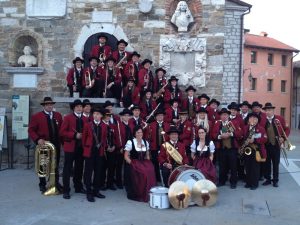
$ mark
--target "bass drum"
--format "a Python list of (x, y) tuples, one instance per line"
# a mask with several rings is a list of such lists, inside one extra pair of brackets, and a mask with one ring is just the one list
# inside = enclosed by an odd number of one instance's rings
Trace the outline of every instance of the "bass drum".
[(150, 199), (149, 203), (151, 208), (164, 209), (169, 208), (170, 206), (169, 200), (168, 197), (168, 191), (169, 189), (165, 187), (158, 186), (150, 189), (150, 194), (149, 192), (150, 198)]
[(186, 183), (189, 187), (190, 190), (192, 190), (193, 185), (199, 180), (205, 179), (205, 176), (198, 170), (194, 169), (194, 167), (188, 166), (183, 165), (178, 167), (173, 170), (169, 177), (168, 184), (170, 187), (172, 183), (176, 181), (182, 181)]

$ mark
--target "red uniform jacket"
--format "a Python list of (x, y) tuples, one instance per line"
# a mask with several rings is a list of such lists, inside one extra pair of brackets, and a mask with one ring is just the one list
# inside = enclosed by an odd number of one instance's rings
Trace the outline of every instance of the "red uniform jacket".
[[(125, 69), (126, 65), (129, 60), (131, 56), (131, 53), (126, 51), (125, 50), (126, 57), (124, 61), (122, 62), (120, 66), (124, 67), (122, 68)], [(121, 59), (122, 57), (119, 56), (119, 52), (120, 51), (116, 50), (112, 52), (112, 57), (116, 60), (117, 64)]]
[[(31, 116), (31, 118), (28, 129), (28, 133), (30, 138), (36, 143), (37, 143), (39, 139), (43, 139), (49, 141), (50, 137), (49, 135), (49, 131), (47, 119), (47, 114), (42, 111)], [(62, 123), (62, 116), (60, 113), (56, 112), (53, 111), (53, 117), (56, 122), (58, 128), (58, 132), (60, 130)]]
[[(132, 93), (131, 98), (132, 104), (137, 105), (139, 105), (140, 101), (140, 89), (138, 87), (134, 87), (134, 89)], [(128, 94), (129, 89), (128, 87), (124, 87), (122, 91), (121, 98), (121, 102), (126, 102), (126, 98), (128, 97), (127, 92)]]
[[(70, 113), (64, 117), (64, 120), (60, 129), (60, 134), (62, 141), (63, 139), (64, 145), (63, 143), (63, 148), (65, 152), (74, 152), (75, 148), (76, 140), (76, 132), (77, 134), (76, 125), (76, 116), (74, 113)], [(83, 121), (83, 125), (84, 127), (84, 123)], [(79, 133), (81, 132), (79, 131), (78, 131)]]
[(230, 117), (229, 120), (235, 124), (239, 124), (237, 125), (243, 130), (245, 125), (244, 120), (243, 120), (241, 115), (239, 114), (237, 114), (235, 118), (231, 119)]
[[(216, 121), (215, 125), (214, 125), (212, 133), (212, 137), (215, 142), (216, 148), (221, 148), (222, 146), (222, 140), (220, 139), (218, 139), (218, 137), (221, 133), (220, 132), (222, 126), (222, 122), (220, 121)], [(239, 148), (239, 140), (241, 140), (243, 136), (243, 131), (238, 125), (238, 124), (233, 122), (233, 124), (235, 127), (235, 131), (233, 133), (233, 137), (230, 138), (233, 139), (233, 147), (237, 149)]]
[[(208, 121), (209, 131), (208, 129), (208, 134), (207, 134), (210, 139), (213, 139), (212, 136), (214, 125), (212, 122), (213, 121)], [(195, 124), (194, 127), (195, 136), (197, 137), (198, 135), (199, 126)]]
[(158, 80), (158, 78), (159, 77), (155, 76), (153, 82), (153, 89), (154, 93), (158, 92), (163, 86), (167, 84), (167, 80), (164, 76), (162, 79), (163, 80)]
[(208, 120), (210, 121), (214, 121), (214, 113), (215, 115), (214, 109), (207, 105), (208, 106), (204, 107), (200, 105), (199, 107), (202, 107), (206, 109), (207, 111)]
[[(148, 141), (150, 146), (150, 150), (155, 151), (159, 150), (158, 149), (157, 146), (158, 142), (157, 138), (158, 134), (157, 135), (158, 127), (158, 122), (156, 121), (152, 121), (154, 122), (150, 123), (146, 132), (145, 136)], [(167, 133), (170, 128), (170, 124), (166, 122), (163, 122), (163, 130)], [(167, 134), (165, 134), (164, 137), (167, 142), (169, 138)]]
[(172, 89), (168, 88), (170, 87), (168, 85), (165, 89), (164, 100), (165, 104), (165, 108), (169, 106), (170, 106), (170, 100), (174, 98), (180, 99), (179, 100), (179, 105), (181, 105), (182, 99), (182, 91), (178, 88), (176, 89), (175, 94), (172, 93)]
[[(91, 51), (90, 54), (91, 57), (95, 57), (99, 58), (100, 54), (100, 45), (98, 44), (99, 45), (95, 45), (93, 46)], [(111, 52), (111, 47), (107, 45), (105, 45), (103, 46), (105, 58), (106, 59), (111, 55), (112, 51)]]
[[(262, 158), (266, 158), (267, 156), (266, 150), (264, 145), (267, 141), (267, 137), (265, 129), (259, 125), (256, 125), (255, 132), (257, 135), (258, 133), (260, 137), (256, 138), (254, 138), (254, 143), (258, 145), (259, 147)], [(250, 127), (249, 125), (245, 125), (244, 128), (244, 140), (245, 142), (249, 135), (249, 131)]]
[[(165, 163), (169, 163), (173, 165), (174, 165), (175, 161), (163, 146), (163, 144), (160, 149), (160, 152), (158, 156), (158, 161), (161, 166)], [(179, 152), (183, 159), (182, 161), (182, 165), (187, 164), (188, 164), (188, 158), (186, 154), (185, 146), (186, 145), (180, 142), (176, 142), (178, 143), (175, 146), (176, 150)]]
[(114, 132), (116, 135), (116, 141), (115, 146), (120, 149), (125, 147), (125, 145), (127, 142), (128, 141), (126, 137), (126, 131), (125, 124), (123, 122), (119, 121), (115, 124), (114, 123), (113, 129), (114, 127)]
[[(83, 88), (84, 87), (88, 86), (87, 85), (86, 80), (88, 80), (89, 73), (91, 76), (91, 81), (92, 79), (92, 71), (91, 67), (86, 67), (84, 70), (84, 75), (82, 81)], [(97, 80), (104, 82), (104, 76), (102, 74), (101, 67), (97, 67), (96, 72), (96, 77), (95, 75), (94, 79)]]
[(113, 81), (109, 79), (109, 74), (106, 68), (107, 67), (102, 67), (101, 70), (101, 76), (104, 81), (105, 84), (107, 78), (107, 85), (108, 85), (112, 82), (113, 82), (117, 85), (121, 85), (122, 80), (122, 76), (121, 72), (119, 68), (115, 68), (114, 80)]
[(218, 112), (220, 111), (216, 110), (216, 112), (212, 107), (211, 110), (212, 108), (211, 113), (211, 120), (209, 120), (213, 123), (211, 124), (216, 124), (214, 123), (218, 120), (220, 120), (220, 116)]
[[(133, 117), (129, 119), (128, 124), (129, 122), (129, 128), (130, 126), (132, 133), (133, 131), (136, 126), (136, 121)], [(138, 120), (138, 125), (142, 127), (146, 126), (145, 125), (143, 122), (142, 118), (140, 116)]]
[[(70, 86), (75, 85), (74, 78), (74, 72), (75, 68), (73, 67), (74, 68), (70, 68), (67, 75), (66, 79), (67, 81), (67, 85)], [(80, 73), (83, 78), (84, 71), (83, 67), (80, 72)]]
[[(83, 152), (83, 156), (86, 157), (91, 157), (91, 154), (94, 141), (95, 143), (95, 138), (93, 132), (94, 121), (89, 123), (85, 123), (84, 126), (82, 136)], [(100, 156), (104, 156), (104, 153), (107, 146), (107, 125), (103, 122), (102, 122), (97, 126), (100, 126), (101, 131), (99, 137), (97, 137), (100, 145), (99, 149), (99, 154)]]
[(182, 123), (180, 121), (177, 125), (178, 128), (181, 132), (179, 136), (179, 141), (183, 143), (184, 143), (185, 146), (190, 146), (192, 144), (193, 138), (193, 123), (191, 121), (187, 120)]
[(168, 107), (165, 111), (165, 113), (166, 113), (164, 118), (166, 122), (171, 123), (173, 123), (173, 119), (179, 119), (179, 114), (180, 110), (178, 106), (177, 111), (177, 118), (175, 118), (175, 111), (172, 107)]
[(88, 123), (92, 121), (93, 120), (93, 116), (90, 114), (91, 115), (87, 117), (83, 115), (82, 114), (82, 118), (84, 122), (84, 123)]
[[(283, 117), (279, 115), (275, 115), (272, 121), (272, 123), (275, 123), (275, 120), (279, 121), (283, 129), (287, 136), (288, 137), (290, 133), (290, 130), (286, 123), (284, 118)], [(282, 137), (283, 139), (284, 137), (282, 129), (280, 129), (280, 125), (278, 131), (278, 136)], [(277, 129), (275, 129), (276, 135), (277, 133)], [(266, 124), (267, 122), (267, 116), (266, 118)], [(266, 125), (265, 126), (266, 128)]]
[(265, 113), (263, 112), (261, 112), (258, 114), (260, 118), (259, 125), (265, 128), (267, 120), (267, 117)]
[(151, 99), (150, 101), (149, 99), (149, 111), (148, 113), (146, 100), (141, 101), (139, 105), (141, 109), (141, 116), (145, 121), (146, 119), (146, 117), (155, 109), (157, 105), (156, 101), (155, 101)]
[[(196, 113), (199, 109), (200, 107), (200, 103), (199, 99), (198, 99), (194, 97), (193, 98), (193, 108), (195, 113), (193, 114), (196, 115)], [(181, 107), (182, 109), (186, 109), (189, 113), (189, 98), (187, 97), (183, 99), (182, 102)], [(195, 116), (192, 118), (188, 118), (190, 119), (194, 119), (195, 117)]]
[(127, 81), (129, 78), (129, 77), (133, 76), (134, 80), (135, 78), (135, 82), (137, 85), (138, 77), (138, 73), (139, 71), (142, 67), (140, 63), (139, 62), (136, 70), (136, 66), (135, 68), (134, 63), (131, 61), (129, 61), (126, 65), (124, 70), (124, 74), (126, 78)]
[[(138, 74), (138, 83), (137, 85), (140, 89), (142, 91), (146, 89), (154, 90), (153, 89), (153, 78), (154, 80), (152, 73), (152, 72), (150, 69), (149, 71), (144, 68), (140, 69), (140, 70)], [(148, 76), (148, 80), (149, 80), (147, 84), (146, 82), (145, 84), (144, 79), (147, 75)]]

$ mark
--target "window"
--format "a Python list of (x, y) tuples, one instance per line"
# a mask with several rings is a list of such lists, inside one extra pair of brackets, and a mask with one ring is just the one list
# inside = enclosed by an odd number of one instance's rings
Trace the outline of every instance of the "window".
[(281, 65), (285, 67), (286, 65), (287, 67), (287, 56), (286, 55), (282, 55), (281, 58)]
[(250, 90), (252, 91), (256, 90), (257, 84), (257, 78), (252, 78), (251, 82), (250, 86), (251, 84)]
[(268, 63), (269, 65), (273, 65), (273, 54), (272, 53), (268, 53)]
[(257, 64), (257, 52), (255, 51), (251, 51), (251, 63), (255, 64), (256, 62)]
[(280, 115), (285, 118), (286, 108), (280, 108)]
[(267, 79), (267, 90), (268, 92), (272, 92), (273, 90), (273, 79)]
[(286, 92), (286, 85), (287, 81), (285, 80), (281, 80), (281, 92)]

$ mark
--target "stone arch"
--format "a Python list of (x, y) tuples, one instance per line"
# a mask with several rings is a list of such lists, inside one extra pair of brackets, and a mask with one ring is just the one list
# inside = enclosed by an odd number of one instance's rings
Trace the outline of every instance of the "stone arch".
[(27, 45), (31, 47), (32, 49), (32, 53), (36, 58), (37, 56), (37, 66), (41, 67), (42, 66), (42, 62), (43, 56), (42, 58), (43, 50), (43, 40), (41, 36), (36, 33), (33, 32), (28, 30), (23, 30), (25, 31), (21, 31), (14, 36), (9, 46), (8, 50), (8, 54), (9, 64), (12, 66), (18, 66), (17, 63), (18, 58), (22, 55), (23, 55), (23, 48)]
[[(202, 5), (201, 0), (188, 0), (190, 1), (186, 1), (192, 14), (194, 18), (194, 23), (191, 23), (188, 28), (188, 32), (192, 34), (197, 34), (202, 26)], [(180, 0), (166, 0), (165, 3), (165, 7), (166, 11), (165, 18), (166, 25), (165, 32), (167, 34), (176, 34), (177, 32), (177, 28), (171, 22), (172, 15), (174, 14), (176, 8), (179, 1), (182, 1)]]
[[(82, 57), (83, 56), (84, 46), (89, 37), (95, 34), (100, 33), (107, 33), (112, 35), (118, 39), (118, 40), (123, 39), (128, 42), (128, 38), (123, 30), (120, 26), (112, 24), (96, 23), (98, 24), (92, 24), (83, 26), (78, 37), (76, 42), (73, 48), (74, 48), (74, 57), (80, 56)], [(129, 44), (126, 49), (126, 50), (131, 51), (134, 49), (130, 46), (130, 42)]]

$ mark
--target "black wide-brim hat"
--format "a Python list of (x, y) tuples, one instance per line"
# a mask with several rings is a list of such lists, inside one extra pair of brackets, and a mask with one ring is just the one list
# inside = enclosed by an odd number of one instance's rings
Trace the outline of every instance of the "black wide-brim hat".
[(105, 114), (104, 109), (101, 107), (94, 107), (93, 106), (92, 113), (97, 112), (101, 113), (103, 116)]
[(166, 75), (166, 70), (160, 67), (161, 68), (157, 68), (155, 71), (155, 75), (156, 74), (160, 71), (162, 71), (164, 75), (165, 73)]
[(157, 109), (159, 110), (155, 111), (154, 116), (156, 116), (160, 114), (161, 114), (165, 115), (165, 111), (161, 109)]
[(232, 102), (228, 105), (228, 109), (234, 109), (238, 111), (240, 110), (239, 106), (236, 102)]
[(256, 117), (259, 121), (260, 117), (258, 114), (254, 113), (249, 113), (247, 117), (249, 119), (251, 117)]
[(254, 101), (251, 106), (251, 108), (256, 107), (262, 108), (262, 103), (261, 105), (258, 101)]
[(146, 63), (150, 63), (151, 66), (153, 62), (149, 59), (144, 59), (141, 64), (144, 66)]
[(135, 80), (133, 76), (130, 76), (127, 81), (128, 83), (130, 81), (135, 82)]
[(72, 61), (74, 65), (75, 64), (77, 63), (75, 62), (81, 61), (79, 62), (84, 63), (84, 60), (79, 57), (77, 57)]
[(179, 134), (181, 132), (175, 127), (177, 126), (171, 126), (169, 130), (167, 132), (168, 135), (172, 134), (170, 133), (175, 133)]
[(122, 39), (118, 41), (117, 44), (118, 46), (120, 43), (124, 43), (126, 47), (128, 45), (128, 41), (127, 43), (124, 39)]
[(220, 102), (215, 99), (211, 99), (211, 100), (208, 105), (212, 105), (210, 104), (215, 103), (219, 106), (220, 104)]
[(104, 34), (100, 34), (97, 36), (97, 40), (98, 39), (102, 37), (106, 39), (107, 41), (108, 39), (108, 37)]
[(105, 102), (103, 106), (103, 108), (105, 108), (109, 106), (114, 106), (114, 102), (113, 104), (112, 102), (108, 100), (106, 101)]
[(82, 104), (84, 108), (87, 104), (88, 105), (92, 106), (93, 104), (88, 100), (90, 99), (84, 99), (82, 103)]
[(141, 56), (138, 52), (134, 51), (133, 53), (132, 51), (131, 57), (135, 56), (140, 57)]
[(94, 58), (99, 64), (100, 60), (100, 59), (94, 56), (93, 56), (89, 58), (89, 62), (91, 62)]
[(204, 107), (200, 107), (197, 111), (196, 113), (204, 113), (208, 114), (208, 112)]
[(111, 56), (109, 57), (105, 60), (105, 64), (106, 63), (110, 61), (114, 61), (112, 62), (116, 63), (116, 59)]
[(174, 101), (175, 102), (179, 103), (179, 99), (177, 98), (172, 99), (170, 101), (170, 105), (173, 105)]
[(198, 97), (199, 101), (201, 98), (204, 98), (208, 100), (209, 102), (210, 98), (207, 94), (204, 93), (199, 96)]
[(229, 115), (232, 113), (225, 108), (223, 108), (217, 113), (220, 115), (224, 113), (228, 114)]
[(251, 108), (251, 104), (247, 101), (243, 101), (240, 105), (239, 103), (239, 107), (245, 106), (249, 106), (247, 107)]
[(194, 90), (192, 91), (196, 92), (196, 89), (191, 85), (187, 88), (186, 88), (185, 92), (187, 92), (191, 90)]
[(133, 105), (131, 108), (132, 111), (136, 109), (141, 110), (140, 106), (138, 105)]
[(57, 103), (53, 101), (51, 97), (44, 97), (43, 102), (40, 103), (40, 105), (44, 105), (43, 106), (47, 104), (53, 104)]
[(171, 76), (168, 81), (170, 82), (174, 80), (178, 81), (179, 80), (175, 77), (177, 76)]
[(74, 102), (70, 104), (72, 105), (70, 105), (72, 110), (78, 105), (84, 106), (83, 105), (83, 104), (81, 100), (79, 99), (77, 99), (73, 101)]
[(267, 102), (263, 108), (262, 107), (263, 110), (270, 109), (275, 109), (276, 107), (271, 104), (273, 103)]
[(124, 110), (120, 112), (120, 113), (118, 114), (122, 116), (127, 114), (131, 116), (132, 115), (132, 111), (126, 108), (124, 109), (122, 109)]

